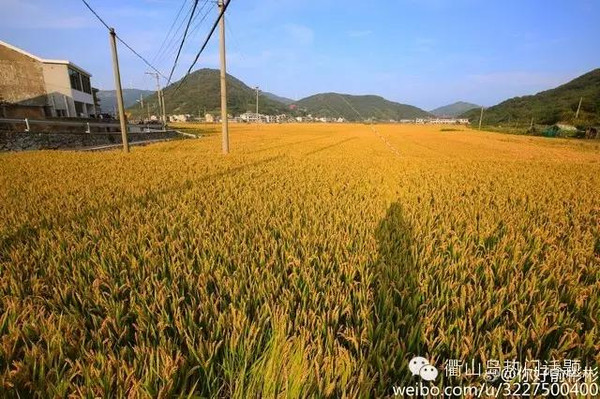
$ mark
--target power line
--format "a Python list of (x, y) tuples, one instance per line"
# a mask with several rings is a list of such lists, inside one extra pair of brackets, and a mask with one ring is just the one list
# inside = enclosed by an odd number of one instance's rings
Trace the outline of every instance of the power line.
[[(156, 58), (169, 58), (171, 54), (175, 52), (175, 48), (172, 48), (177, 42), (179, 39), (179, 33), (183, 26), (185, 22), (191, 14), (192, 8), (194, 7), (190, 7), (190, 8), (185, 14), (181, 20), (177, 28), (173, 33), (171, 37), (169, 38), (167, 43), (163, 50), (156, 55)], [(175, 23), (178, 21), (176, 19)]]
[(111, 29), (108, 25), (98, 14), (89, 4), (86, 0), (82, 0), (85, 5), (95, 16), (109, 31)]
[(198, 0), (195, 0), (194, 3), (191, 14), (185, 29), (175, 60), (170, 72), (169, 77), (167, 80), (167, 86), (170, 84), (174, 71), (176, 67), (183, 47), (187, 36), (190, 25), (192, 21), (198, 4)]
[[(206, 11), (200, 18), (200, 15), (208, 3), (209, 5), (209, 0), (205, 0), (203, 5), (196, 14), (196, 16), (192, 22), (192, 24), (196, 23), (189, 32), (188, 37), (188, 41), (193, 39), (196, 33), (202, 24), (206, 19), (210, 13), (211, 9), (209, 7)], [(165, 58), (169, 58), (175, 54), (175, 47), (170, 51), (166, 51), (162, 54)]]
[(198, 52), (194, 60), (188, 70), (184, 76), (180, 81), (178, 85), (173, 93), (173, 96), (177, 92), (184, 82), (197, 62), (200, 56), (206, 47), (209, 41), (226, 11), (228, 7), (232, 0), (227, 0), (223, 6), (218, 17), (214, 23), (202, 46)]
[[(192, 37), (205, 20), (209, 14), (211, 10), (209, 7), (206, 12), (204, 14), (192, 29), (190, 33), (190, 37)], [(197, 15), (199, 16), (200, 14), (209, 2), (210, 1), (206, 0), (204, 4), (199, 11)], [(194, 22), (196, 22), (197, 18), (196, 18)]]
[(139, 58), (149, 67), (161, 76), (166, 79), (166, 76), (163, 74), (149, 62), (137, 52), (119, 36), (117, 34), (117, 39)]
[[(166, 46), (159, 51), (154, 58), (154, 60), (161, 58), (168, 59), (176, 53), (177, 49), (175, 45), (179, 37), (179, 32), (181, 31), (184, 24), (187, 19), (193, 17), (191, 24), (195, 26), (190, 30), (187, 36), (190, 41), (191, 39), (198, 28), (208, 15), (210, 11), (210, 7), (201, 19), (199, 23), (195, 24), (206, 6), (212, 1), (208, 0), (205, 0), (197, 13), (194, 17), (191, 12), (193, 7), (188, 10), (176, 29), (169, 38), (169, 34), (165, 39)], [(173, 26), (178, 22), (178, 18), (173, 22)]]
[[(117, 39), (127, 48), (134, 54), (139, 58), (148, 66), (163, 77), (166, 78), (162, 73), (151, 64), (120, 37), (121, 36), (116, 35)], [(86, 0), (81, 0), (85, 5), (103, 25), (110, 31), (112, 29), (99, 15), (89, 4)]]
[(166, 43), (169, 38), (171, 33), (181, 14), (187, 2), (187, 0), (183, 0), (182, 4), (166, 35), (158, 51), (152, 59), (152, 62), (156, 61), (159, 55), (163, 49)]

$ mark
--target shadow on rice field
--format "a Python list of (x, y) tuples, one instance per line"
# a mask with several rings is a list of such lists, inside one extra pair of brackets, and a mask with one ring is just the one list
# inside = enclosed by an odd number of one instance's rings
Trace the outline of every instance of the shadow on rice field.
[(411, 355), (423, 355), (422, 324), (421, 326), (420, 308), (423, 301), (419, 284), (419, 266), (414, 253), (413, 230), (400, 203), (395, 202), (388, 209), (385, 217), (380, 223), (376, 232), (379, 256), (376, 266), (373, 290), (374, 302), (369, 373), (373, 379), (374, 395), (387, 395), (392, 383), (406, 382), (411, 376), (407, 362)]

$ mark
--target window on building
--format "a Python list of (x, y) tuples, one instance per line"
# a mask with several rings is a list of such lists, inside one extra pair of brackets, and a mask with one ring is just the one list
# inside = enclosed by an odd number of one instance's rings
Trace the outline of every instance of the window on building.
[(76, 101), (75, 102), (75, 107), (76, 115), (79, 117), (83, 116), (84, 112), (84, 104), (80, 102)]
[(91, 86), (90, 77), (82, 74), (81, 76), (82, 86), (84, 92), (90, 94), (92, 94)]
[(75, 90), (82, 91), (81, 79), (80, 78), (80, 73), (73, 69), (69, 68), (68, 70), (71, 86), (71, 88)]

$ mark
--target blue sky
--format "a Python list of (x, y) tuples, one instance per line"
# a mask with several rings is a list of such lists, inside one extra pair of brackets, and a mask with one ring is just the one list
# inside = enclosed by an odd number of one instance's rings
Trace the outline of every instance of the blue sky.
[[(600, 66), (600, 0), (386, 0), (374, 2), (362, 0), (232, 0), (228, 14), (228, 71), (249, 85), (296, 99), (321, 92), (333, 91), (354, 94), (378, 94), (392, 100), (430, 109), (459, 100), (469, 101), (488, 106), (517, 95), (532, 94), (558, 85)], [(44, 58), (68, 59), (93, 73), (93, 85), (102, 89), (114, 89), (107, 31), (78, 0), (0, 0), (0, 39)], [(88, 0), (102, 17), (129, 43), (167, 75), (174, 60), (173, 44), (165, 54), (155, 59), (165, 36), (184, 0)], [(144, 73), (148, 68), (121, 45), (120, 50), (123, 87), (154, 88), (154, 81)], [(203, 11), (211, 10), (204, 23), (197, 28), (185, 48), (175, 75), (179, 79), (187, 68), (218, 13), (212, 1)], [(218, 67), (216, 36), (199, 61), (198, 67)], [(193, 1), (185, 0), (187, 10)]]

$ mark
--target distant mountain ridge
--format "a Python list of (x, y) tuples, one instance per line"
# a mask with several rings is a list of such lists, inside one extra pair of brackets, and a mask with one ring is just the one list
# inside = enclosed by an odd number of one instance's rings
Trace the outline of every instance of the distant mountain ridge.
[[(192, 72), (177, 91), (180, 81), (174, 83), (163, 89), (167, 114), (179, 114), (204, 115), (204, 113), (220, 113), (220, 70), (205, 68)], [(256, 94), (255, 90), (231, 75), (227, 75), (228, 113), (236, 115), (246, 112), (255, 112), (256, 104)], [(262, 92), (259, 96), (259, 112), (266, 114), (279, 114), (290, 110), (284, 103), (270, 99)], [(147, 99), (152, 105), (156, 104), (156, 93)], [(133, 107), (129, 109), (134, 115), (140, 113)]]
[(263, 95), (272, 100), (277, 101), (283, 104), (288, 105), (295, 103), (296, 101), (292, 99), (280, 96), (277, 95), (269, 92), (262, 92)]
[[(533, 95), (512, 98), (486, 109), (483, 118), (483, 125), (497, 125), (513, 123), (529, 123), (533, 117), (534, 123), (551, 125), (560, 122), (576, 124), (600, 124), (600, 68), (591, 71), (553, 89), (543, 91)], [(479, 110), (466, 111), (462, 116), (470, 119), (472, 123), (479, 123)], [(580, 99), (582, 100), (579, 118), (575, 121), (575, 115)]]
[(468, 111), (473, 109), (480, 108), (480, 106), (475, 104), (461, 101), (459, 101), (454, 103), (440, 107), (430, 111), (430, 113), (438, 117), (456, 117)]
[[(103, 113), (113, 113), (117, 106), (116, 91), (114, 90), (101, 90), (97, 92), (97, 96), (100, 101), (100, 107)], [(136, 105), (141, 96), (145, 98), (155, 93), (154, 91), (135, 89), (123, 89), (123, 100), (125, 108), (128, 108)]]
[[(356, 96), (347, 94), (327, 93), (318, 94), (296, 101), (266, 92), (260, 92), (259, 97), (259, 113), (274, 115), (283, 113), (296, 116), (311, 114), (315, 117), (341, 117), (350, 121), (355, 121), (363, 119), (388, 120), (409, 119), (417, 117), (431, 117), (429, 113), (419, 108), (410, 105), (393, 102), (379, 96), (371, 95)], [(220, 75), (219, 70), (206, 68), (195, 71), (189, 75), (179, 89), (174, 93), (180, 82), (174, 83), (164, 89), (165, 103), (168, 114), (180, 114), (203, 115), (207, 113), (219, 114), (220, 110)], [(245, 112), (255, 112), (256, 104), (256, 93), (254, 89), (229, 74), (227, 79), (228, 101), (228, 112), (232, 115), (238, 115)], [(134, 116), (146, 115), (134, 103), (127, 110)], [(144, 99), (149, 103), (152, 110), (156, 109), (156, 94), (154, 93)], [(360, 112), (360, 118), (356, 112)]]
[(414, 106), (393, 102), (379, 96), (373, 95), (354, 95), (334, 93), (321, 93), (303, 99), (295, 103), (297, 108), (317, 117), (332, 117), (336, 118), (341, 117), (350, 121), (357, 121), (370, 118), (383, 121), (418, 118), (432, 116), (427, 112)]

